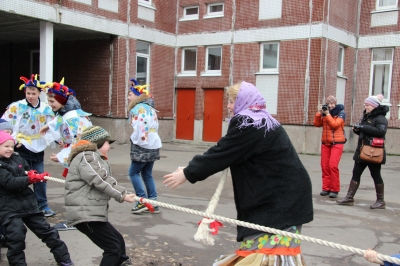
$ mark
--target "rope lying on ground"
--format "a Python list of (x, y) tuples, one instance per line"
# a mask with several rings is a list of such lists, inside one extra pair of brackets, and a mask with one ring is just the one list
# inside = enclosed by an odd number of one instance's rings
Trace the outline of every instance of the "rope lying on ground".
[[(336, 249), (348, 251), (363, 256), (365, 252), (365, 250), (331, 242), (301, 235), (291, 233), (284, 231), (278, 230), (273, 228), (262, 226), (255, 224), (241, 221), (217, 215), (211, 214), (206, 212), (202, 212), (191, 209), (178, 206), (148, 199), (140, 198), (136, 196), (135, 200), (142, 202), (149, 203), (156, 206), (159, 206), (179, 211), (201, 216), (210, 219), (227, 222), (234, 225), (238, 225), (249, 228), (265, 232), (282, 235), (301, 240), (325, 246), (331, 247)], [(400, 264), (400, 259), (399, 259), (378, 253), (377, 258), (383, 261), (387, 261), (393, 263)], [(64, 179), (55, 178), (53, 177), (45, 176), (44, 178), (48, 180), (57, 182), (61, 183), (65, 183)]]

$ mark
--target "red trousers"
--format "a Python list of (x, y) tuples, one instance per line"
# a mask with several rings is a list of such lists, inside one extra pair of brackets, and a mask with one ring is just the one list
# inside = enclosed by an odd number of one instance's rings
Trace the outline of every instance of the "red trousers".
[(321, 158), (322, 180), (322, 191), (340, 192), (340, 183), (339, 164), (344, 148), (344, 144), (327, 145), (321, 144)]

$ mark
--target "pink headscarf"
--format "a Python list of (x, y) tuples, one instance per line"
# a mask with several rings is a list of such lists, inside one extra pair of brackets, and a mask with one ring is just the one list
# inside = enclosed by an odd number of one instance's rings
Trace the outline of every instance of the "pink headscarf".
[(239, 89), (238, 94), (235, 101), (234, 110), (234, 117), (238, 117), (242, 119), (241, 123), (238, 128), (253, 126), (259, 129), (265, 126), (265, 130), (268, 131), (273, 130), (281, 125), (276, 119), (272, 117), (266, 109), (266, 103), (264, 99), (258, 90), (253, 84), (243, 81)]

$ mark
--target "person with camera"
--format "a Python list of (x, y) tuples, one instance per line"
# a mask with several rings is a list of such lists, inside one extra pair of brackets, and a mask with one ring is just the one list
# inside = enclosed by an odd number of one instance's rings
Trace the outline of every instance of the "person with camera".
[(380, 94), (375, 96), (369, 96), (364, 102), (364, 108), (363, 115), (359, 124), (353, 125), (353, 132), (359, 136), (358, 143), (353, 159), (355, 162), (354, 164), (352, 177), (346, 197), (341, 200), (336, 201), (338, 205), (347, 205), (354, 206), (354, 196), (359, 186), (361, 176), (366, 167), (368, 167), (374, 181), (377, 199), (375, 203), (369, 207), (372, 209), (385, 209), (384, 192), (384, 184), (381, 175), (381, 165), (386, 163), (386, 154), (383, 148), (383, 156), (381, 162), (368, 162), (360, 159), (361, 151), (364, 145), (371, 146), (373, 139), (378, 138), (384, 139), (387, 130), (388, 122), (385, 116), (389, 110), (388, 106), (381, 105), (384, 96)]
[(344, 148), (346, 141), (344, 130), (345, 117), (344, 106), (341, 104), (337, 104), (337, 99), (331, 95), (326, 98), (326, 104), (318, 106), (318, 110), (314, 118), (314, 127), (323, 127), (321, 141), (322, 141), (321, 150), (321, 158), (322, 182), (322, 190), (320, 193), (321, 196), (329, 196), (331, 198), (336, 198), (340, 190), (340, 185), (339, 164)]

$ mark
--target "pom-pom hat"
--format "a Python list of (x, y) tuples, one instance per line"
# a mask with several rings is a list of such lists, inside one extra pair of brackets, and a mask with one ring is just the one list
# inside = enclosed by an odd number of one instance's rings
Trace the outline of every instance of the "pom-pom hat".
[(136, 96), (140, 96), (142, 93), (146, 93), (147, 96), (149, 93), (149, 91), (144, 88), (149, 87), (149, 85), (148, 84), (144, 85), (140, 85), (137, 81), (137, 80), (133, 78), (129, 80), (132, 81), (130, 89)]
[(99, 149), (104, 145), (105, 141), (109, 141), (110, 144), (116, 141), (114, 140), (116, 139), (112, 139), (107, 131), (101, 127), (97, 126), (90, 126), (83, 131), (81, 138), (81, 140), (86, 140), (90, 142), (95, 143), (97, 144), (97, 148)]
[(30, 79), (27, 78), (23, 76), (20, 77), (20, 80), (24, 81), (24, 85), (23, 83), (19, 88), (19, 90), (25, 89), (27, 87), (34, 87), (38, 89), (40, 91), (42, 91), (43, 87), (43, 86), (45, 83), (46, 82), (41, 82), (37, 79), (38, 75), (39, 74), (32, 74)]
[(4, 119), (0, 118), (0, 130), (11, 130), (9, 131), (13, 132), (13, 128), (11, 124), (11, 123)]
[(367, 104), (368, 104), (376, 108), (377, 107), (381, 105), (383, 100), (383, 96), (384, 95), (380, 94), (375, 96), (370, 96), (365, 99), (364, 103)]
[(4, 131), (0, 131), (0, 145), (7, 141), (8, 140), (13, 140), (14, 142), (15, 145), (15, 141), (13, 137), (8, 133)]
[(64, 85), (64, 78), (61, 79), (60, 83), (55, 82), (51, 83), (46, 83), (43, 87), (45, 88), (45, 92), (50, 95), (54, 97), (60, 104), (65, 105), (67, 102), (69, 96), (71, 95), (76, 96), (76, 93), (71, 89)]

